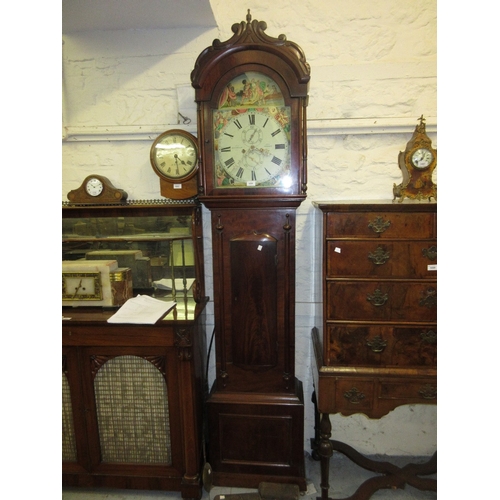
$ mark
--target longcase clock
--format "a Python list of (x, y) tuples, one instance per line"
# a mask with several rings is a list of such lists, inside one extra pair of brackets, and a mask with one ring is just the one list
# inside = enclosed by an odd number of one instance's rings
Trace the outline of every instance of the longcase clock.
[(228, 486), (257, 487), (261, 481), (271, 481), (298, 484), (301, 490), (306, 489), (303, 450), (304, 409), (302, 384), (295, 376), (295, 261), (296, 209), (306, 197), (306, 111), (310, 70), (301, 47), (281, 35), (277, 38), (265, 35), (266, 23), (252, 20), (249, 11), (246, 21), (232, 25), (233, 36), (225, 42), (216, 40), (198, 56), (191, 78), (198, 106), (199, 172), (199, 199), (211, 211), (213, 256), (216, 359), (216, 378), (207, 403), (209, 422), (209, 460), (213, 469), (213, 483)]

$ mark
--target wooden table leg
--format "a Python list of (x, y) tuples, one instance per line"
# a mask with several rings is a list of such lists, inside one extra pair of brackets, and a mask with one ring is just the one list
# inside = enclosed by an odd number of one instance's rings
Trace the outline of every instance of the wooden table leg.
[(320, 457), (321, 473), (321, 500), (328, 500), (329, 488), (329, 473), (330, 459), (333, 454), (333, 447), (331, 439), (330, 441), (331, 433), (331, 424), (329, 414), (324, 413), (321, 417), (320, 428), (320, 437), (318, 451)]

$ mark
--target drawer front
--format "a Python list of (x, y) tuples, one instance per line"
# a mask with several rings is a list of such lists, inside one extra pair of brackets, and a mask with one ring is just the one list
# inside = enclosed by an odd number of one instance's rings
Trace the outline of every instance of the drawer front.
[(401, 282), (379, 281), (368, 282), (356, 281), (328, 281), (326, 287), (326, 320), (333, 320), (346, 321), (350, 320), (435, 322), (437, 317), (437, 284), (433, 282)]
[(355, 365), (381, 367), (437, 367), (437, 332), (436, 325), (430, 324), (417, 327), (409, 326), (399, 326), (395, 327), (375, 325), (333, 325), (329, 324), (326, 331), (324, 363), (329, 366), (344, 366)]
[(437, 384), (435, 378), (413, 378), (409, 377), (395, 378), (372, 378), (342, 377), (337, 380), (335, 394), (335, 411), (347, 415), (358, 413), (363, 413), (373, 418), (378, 418), (395, 408), (404, 404), (437, 404)]
[(353, 241), (331, 240), (327, 242), (326, 255), (326, 268), (327, 278), (344, 277), (376, 277), (399, 278), (436, 278), (437, 250), (436, 240), (425, 240), (401, 242), (387, 241)]
[(436, 213), (414, 213), (374, 212), (372, 213), (366, 212), (335, 213), (331, 212), (326, 215), (326, 238), (345, 237), (399, 238), (420, 239), (430, 239), (436, 237)]

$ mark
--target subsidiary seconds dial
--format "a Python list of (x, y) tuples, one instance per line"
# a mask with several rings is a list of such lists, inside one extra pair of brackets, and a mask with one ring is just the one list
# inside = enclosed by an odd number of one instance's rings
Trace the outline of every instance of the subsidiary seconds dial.
[(218, 177), (234, 187), (273, 186), (288, 187), (286, 184), (289, 177), (290, 159), (290, 140), (288, 131), (289, 125), (287, 108), (273, 108), (255, 108), (242, 109), (236, 114), (226, 111), (219, 111), (215, 121), (215, 127), (219, 126), (219, 132), (215, 150), (215, 159), (218, 170), (223, 173)]

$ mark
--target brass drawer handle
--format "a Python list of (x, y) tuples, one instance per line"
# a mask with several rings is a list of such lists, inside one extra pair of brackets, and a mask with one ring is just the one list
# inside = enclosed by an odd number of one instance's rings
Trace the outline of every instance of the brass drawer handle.
[(435, 246), (431, 246), (431, 247), (422, 249), (422, 255), (432, 261), (435, 261), (437, 258), (437, 247)]
[(378, 216), (373, 220), (373, 221), (369, 222), (368, 227), (374, 232), (377, 234), (380, 234), (387, 230), (390, 226), (392, 221), (387, 220), (386, 222), (382, 217)]
[(434, 288), (429, 288), (422, 293), (422, 297), (419, 301), (419, 306), (430, 308), (428, 309), (435, 308), (437, 305), (437, 290)]
[(384, 351), (384, 350), (387, 345), (387, 341), (383, 340), (381, 336), (376, 336), (371, 340), (367, 340), (366, 345), (371, 348), (371, 350), (375, 353), (380, 353)]
[(383, 306), (388, 300), (388, 296), (386, 293), (382, 293), (381, 289), (377, 289), (372, 293), (374, 294), (368, 294), (367, 296), (367, 300), (373, 305), (377, 307)]
[(428, 399), (428, 400), (432, 399), (436, 399), (437, 395), (437, 388), (428, 384), (424, 385), (419, 391), (420, 396), (424, 399)]
[(432, 330), (428, 330), (430, 331), (425, 331), (421, 332), (420, 336), (423, 343), (432, 344), (437, 344), (437, 333)]
[(350, 403), (355, 404), (359, 404), (366, 398), (365, 394), (360, 391), (355, 387), (344, 393), (344, 396)]
[(368, 255), (368, 259), (372, 261), (374, 265), (383, 265), (389, 260), (390, 256), (389, 252), (385, 251), (381, 246), (378, 246), (375, 252), (370, 252)]

